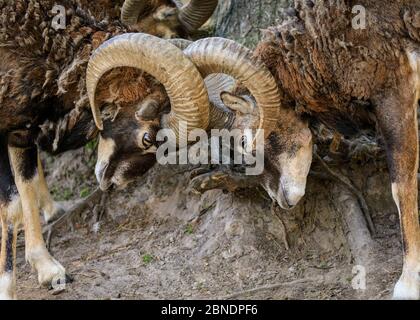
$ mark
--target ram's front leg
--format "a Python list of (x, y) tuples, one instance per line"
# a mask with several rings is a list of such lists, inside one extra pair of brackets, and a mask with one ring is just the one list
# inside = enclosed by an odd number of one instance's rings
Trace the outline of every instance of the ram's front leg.
[(27, 149), (14, 148), (9, 147), (10, 156), (15, 175), (15, 181), (21, 198), (23, 213), (23, 219), (25, 234), (26, 256), (27, 261), (31, 264), (38, 273), (38, 280), (41, 285), (46, 286), (54, 286), (54, 284), (63, 284), (66, 279), (65, 268), (51, 256), (48, 251), (42, 235), (38, 198), (39, 194), (38, 190), (40, 182), (38, 168), (38, 156), (36, 147)]
[(54, 221), (63, 215), (65, 212), (64, 208), (60, 206), (60, 204), (54, 201), (49, 191), (46, 181), (41, 161), (39, 154), (38, 155), (38, 168), (39, 184), (38, 188), (39, 204), (44, 216), (45, 221), (48, 223)]
[(420, 299), (420, 232), (418, 206), (417, 202), (418, 194), (417, 183), (418, 161), (418, 135), (417, 112), (417, 97), (415, 89), (406, 84), (397, 92), (378, 102), (376, 112), (379, 126), (385, 140), (392, 185), (392, 194), (399, 211), (403, 244), (403, 269), (402, 274), (394, 289), (394, 299)]
[(0, 137), (0, 215), (2, 231), (0, 261), (0, 300), (16, 299), (15, 283), (16, 285), (16, 243), (17, 233), (21, 220), (21, 208), (19, 196), (16, 189), (9, 161), (7, 145), (6, 141)]

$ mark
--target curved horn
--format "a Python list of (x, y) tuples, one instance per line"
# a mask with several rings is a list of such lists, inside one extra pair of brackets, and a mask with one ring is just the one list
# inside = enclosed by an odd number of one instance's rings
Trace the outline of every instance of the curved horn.
[(130, 26), (136, 24), (141, 13), (143, 12), (150, 0), (125, 0), (121, 10), (121, 21), (125, 24)]
[[(213, 129), (221, 129), (226, 128), (225, 126), (230, 124), (233, 120), (233, 116), (232, 112), (227, 109), (223, 104), (220, 95), (223, 91), (231, 91), (234, 86), (234, 79), (224, 74), (214, 74), (209, 76), (205, 79), (205, 83), (209, 97), (210, 104), (210, 108), (209, 127)], [(167, 41), (173, 44), (180, 49), (184, 50), (193, 43), (192, 41), (180, 38), (175, 39), (168, 39)]]
[(222, 101), (221, 96), (221, 92), (229, 92), (233, 91), (235, 84), (235, 80), (231, 77), (225, 74), (212, 74), (205, 78), (205, 82), (208, 92), (210, 103), (210, 111), (209, 128), (216, 129), (224, 129), (222, 128), (230, 129), (234, 119), (234, 113), (225, 106)]
[(196, 30), (202, 26), (212, 15), (216, 8), (218, 4), (218, 0), (190, 0), (190, 2), (181, 9), (180, 8), (179, 19), (181, 23), (186, 29), (189, 32)]
[(245, 86), (255, 98), (259, 111), (260, 118), (259, 123), (259, 129), (264, 129), (264, 137), (267, 138), (268, 136), (277, 125), (277, 122), (281, 105), (281, 98), (278, 86), (274, 78), (268, 69), (258, 60), (254, 58), (250, 50), (231, 40), (220, 38), (206, 38), (198, 41), (189, 46), (184, 52), (198, 68), (204, 78), (213, 73), (222, 73), (233, 77)]
[(172, 0), (172, 1), (176, 6), (177, 8), (181, 9), (184, 5), (181, 0)]
[[(89, 99), (96, 124), (99, 129), (104, 129), (99, 108), (95, 101), (95, 91), (102, 76), (113, 68), (122, 67), (131, 67), (140, 69), (156, 78), (165, 88), (171, 104), (171, 112), (162, 125), (173, 130), (178, 138), (187, 141), (184, 133), (188, 134), (192, 130), (198, 128), (207, 129), (209, 118), (209, 100), (203, 79), (193, 63), (185, 56), (181, 50), (164, 40), (151, 35), (139, 33), (129, 33), (109, 39), (95, 51), (88, 64), (86, 84)], [(179, 125), (184, 122), (187, 126), (186, 130), (179, 131)]]

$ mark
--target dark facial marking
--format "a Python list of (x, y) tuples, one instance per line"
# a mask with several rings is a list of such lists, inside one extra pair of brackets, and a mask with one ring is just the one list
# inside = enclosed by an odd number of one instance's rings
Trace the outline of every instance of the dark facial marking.
[(132, 181), (141, 176), (149, 170), (156, 162), (156, 158), (154, 154), (143, 154), (139, 153), (121, 154), (116, 153), (111, 157), (109, 166), (106, 171), (105, 175), (105, 179), (108, 180), (112, 179), (118, 167), (121, 163), (130, 163), (130, 165), (123, 173), (123, 178), (128, 181)]
[(284, 147), (281, 143), (277, 134), (273, 132), (268, 138), (271, 150), (272, 150), (274, 154), (279, 154), (283, 152), (284, 152), (285, 148)]
[(153, 167), (156, 162), (156, 158), (154, 154), (147, 154), (136, 157), (134, 160), (133, 158), (134, 162), (133, 165), (126, 171), (124, 173), (124, 178), (127, 180), (134, 180), (139, 177), (146, 173), (149, 169)]

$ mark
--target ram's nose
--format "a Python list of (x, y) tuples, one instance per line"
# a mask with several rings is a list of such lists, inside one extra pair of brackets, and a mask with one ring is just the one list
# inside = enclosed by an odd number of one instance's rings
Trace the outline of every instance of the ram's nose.
[(304, 195), (305, 193), (305, 189), (300, 187), (294, 186), (288, 186), (290, 187), (284, 189), (284, 196), (285, 200), (289, 206), (291, 208), (292, 208), (297, 205)]
[(109, 167), (109, 163), (105, 162), (98, 162), (95, 167), (95, 174), (101, 190), (103, 191), (107, 191), (111, 186), (112, 184), (109, 180), (105, 178), (107, 171), (107, 170)]

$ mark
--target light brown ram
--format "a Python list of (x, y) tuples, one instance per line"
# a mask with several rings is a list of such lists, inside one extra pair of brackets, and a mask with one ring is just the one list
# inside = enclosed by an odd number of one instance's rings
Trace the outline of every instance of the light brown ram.
[[(268, 129), (267, 150), (268, 160), (266, 169), (271, 171), (269, 181), (264, 181), (268, 194), (284, 208), (292, 207), (302, 196), (311, 159), (310, 154), (311, 138), (308, 132), (309, 125), (301, 117), (308, 118), (312, 121), (320, 121), (330, 128), (347, 136), (358, 134), (362, 130), (378, 130), (382, 135), (387, 152), (394, 199), (400, 213), (404, 253), (402, 274), (394, 289), (394, 298), (419, 299), (420, 245), (420, 231), (417, 200), (418, 144), (417, 108), (420, 92), (420, 2), (412, 0), (388, 2), (386, 6), (380, 1), (369, 0), (355, 1), (320, 1), (296, 0), (294, 9), (288, 11), (289, 19), (279, 26), (266, 30), (267, 39), (259, 44), (253, 57), (262, 62), (275, 78), (279, 89), (277, 128), (269, 124)], [(240, 53), (239, 47), (224, 54), (223, 49), (236, 46), (212, 39), (197, 42), (184, 51), (196, 65), (204, 76), (213, 72), (229, 73), (235, 68), (225, 68), (225, 60), (231, 61), (230, 57)], [(267, 117), (254, 92), (243, 83), (235, 91), (221, 94), (221, 101), (236, 110), (236, 116), (250, 114), (244, 110), (255, 110), (252, 105), (259, 105), (258, 121), (255, 112), (250, 124), (263, 123)], [(352, 10), (355, 5), (361, 5), (366, 11), (367, 30), (352, 28), (353, 15)], [(238, 59), (227, 65), (240, 69), (242, 60)], [(265, 86), (266, 97), (270, 96), (271, 86)]]

